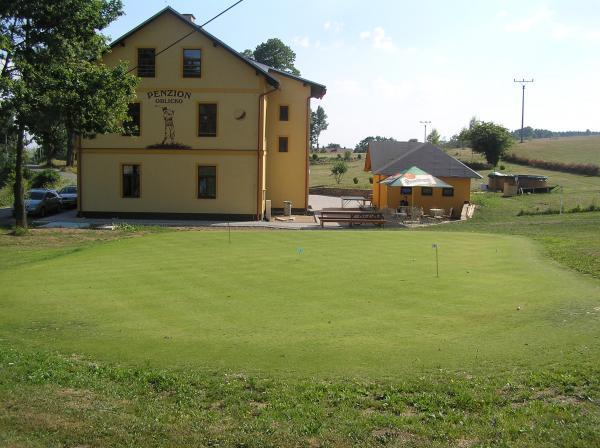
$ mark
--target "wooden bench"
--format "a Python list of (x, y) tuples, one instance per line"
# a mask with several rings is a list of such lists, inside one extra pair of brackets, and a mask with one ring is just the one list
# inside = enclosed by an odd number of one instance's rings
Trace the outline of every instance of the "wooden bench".
[(329, 222), (348, 223), (351, 228), (355, 224), (373, 224), (382, 227), (385, 225), (385, 218), (381, 213), (375, 212), (359, 211), (339, 210), (321, 211), (320, 221), (321, 227), (324, 227), (324, 223)]

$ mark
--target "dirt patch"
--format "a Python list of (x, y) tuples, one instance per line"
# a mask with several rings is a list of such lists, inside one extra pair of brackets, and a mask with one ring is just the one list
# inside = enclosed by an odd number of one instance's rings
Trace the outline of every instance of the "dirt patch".
[(74, 246), (92, 242), (101, 242), (143, 235), (143, 232), (135, 233), (125, 233), (106, 230), (74, 229), (30, 229), (26, 235), (17, 237), (6, 233), (0, 234), (0, 247), (8, 247), (31, 248), (35, 249), (57, 247)]
[(64, 406), (69, 409), (78, 409), (82, 410), (91, 409), (98, 400), (96, 396), (92, 391), (86, 390), (79, 390), (67, 388), (63, 388), (56, 391), (56, 395), (59, 400), (62, 401)]
[(403, 443), (407, 443), (416, 439), (416, 436), (415, 436), (409, 432), (397, 430), (398, 429), (386, 427), (388, 428), (383, 428), (372, 431), (372, 436), (380, 443), (388, 443), (393, 441)]
[(477, 442), (476, 440), (472, 439), (471, 439), (462, 438), (458, 440), (456, 446), (458, 448), (468, 448), (476, 444)]

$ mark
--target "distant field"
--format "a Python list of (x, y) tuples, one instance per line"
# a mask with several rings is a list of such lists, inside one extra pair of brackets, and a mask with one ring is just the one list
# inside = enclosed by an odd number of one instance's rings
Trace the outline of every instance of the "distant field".
[[(508, 152), (526, 158), (550, 161), (556, 161), (565, 163), (594, 164), (600, 165), (600, 136), (590, 136), (588, 137), (570, 137), (558, 138), (538, 139), (526, 141), (522, 144), (517, 142)], [(459, 149), (447, 149), (447, 153), (464, 161), (485, 161), (483, 157), (479, 154), (472, 152), (470, 148)]]
[[(310, 186), (322, 186), (348, 188), (357, 188), (370, 189), (369, 177), (371, 177), (371, 173), (364, 171), (364, 158), (365, 154), (362, 154), (360, 160), (356, 159), (357, 154), (352, 156), (356, 158), (348, 162), (348, 171), (344, 176), (340, 184), (336, 183), (335, 179), (331, 174), (331, 169), (334, 163), (338, 161), (336, 155), (318, 154), (322, 161), (318, 164), (310, 164)], [(353, 179), (355, 176), (359, 180), (358, 184), (354, 184)]]
[(572, 137), (541, 139), (536, 139), (527, 141), (522, 144), (517, 143), (510, 151), (519, 156), (528, 158), (569, 163), (578, 163), (583, 164), (590, 163), (600, 165), (600, 136)]

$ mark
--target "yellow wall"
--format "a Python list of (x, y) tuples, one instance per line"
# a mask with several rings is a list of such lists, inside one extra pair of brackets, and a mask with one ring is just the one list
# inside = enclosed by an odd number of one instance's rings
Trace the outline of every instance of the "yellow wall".
[[(170, 151), (110, 150), (83, 150), (80, 191), (82, 212), (135, 212), (158, 213), (237, 214), (255, 215), (256, 210), (256, 152), (232, 152), (225, 154), (220, 152), (192, 151), (173, 157)], [(122, 163), (141, 164), (141, 198), (121, 198), (121, 167)], [(197, 199), (197, 169), (198, 165), (217, 165), (217, 199)], [(169, 179), (169, 182), (157, 182), (156, 179)]]
[[(299, 81), (272, 73), (282, 83), (279, 90), (267, 94), (272, 88), (255, 69), (199, 33), (192, 34), (156, 57), (156, 77), (140, 79), (137, 95), (141, 110), (141, 136), (104, 135), (82, 140), (81, 167), (82, 211), (128, 212), (252, 214), (263, 213), (265, 199), (271, 199), (273, 208), (282, 208), (284, 200), (292, 200), (294, 208), (307, 208), (308, 122), (307, 100), (310, 96), (310, 88)], [(103, 58), (106, 65), (115, 65), (119, 60), (129, 61), (130, 68), (137, 65), (137, 48), (155, 48), (158, 53), (169, 43), (189, 33), (191, 28), (173, 15), (165, 13), (126, 39)], [(119, 164), (142, 162), (142, 199), (120, 199)], [(198, 163), (218, 163), (218, 200), (196, 200), (196, 167)], [(218, 103), (217, 137), (198, 137), (198, 106), (200, 102)], [(182, 78), (182, 53), (184, 48), (202, 50), (202, 78)], [(165, 131), (164, 106), (174, 111), (175, 141), (189, 149), (145, 149), (163, 142)], [(154, 91), (171, 90), (183, 92), (183, 97), (167, 97), (168, 103), (164, 103), (162, 95), (158, 102)], [(290, 122), (279, 122), (279, 103), (290, 107)], [(280, 135), (289, 137), (289, 153), (278, 153), (278, 139)], [(244, 120), (236, 120), (235, 115), (241, 111), (245, 112)]]
[[(291, 201), (293, 208), (307, 209), (307, 194), (308, 138), (307, 131), (309, 112), (307, 100), (310, 96), (310, 88), (297, 81), (280, 75), (276, 77), (281, 82), (281, 89), (268, 95), (267, 124), (267, 199), (271, 199), (273, 208), (283, 208), (283, 201)], [(288, 153), (280, 153), (278, 146), (280, 136), (287, 136), (289, 140)], [(287, 105), (289, 109), (289, 121), (279, 121), (279, 105)]]
[[(442, 189), (434, 188), (432, 196), (422, 196), (420, 187), (413, 188), (414, 195), (406, 195), (409, 205), (413, 205), (413, 197), (414, 199), (414, 205), (423, 207), (426, 214), (432, 208), (444, 208), (447, 212), (450, 208), (454, 208), (453, 215), (458, 217), (465, 201), (470, 201), (470, 192), (471, 180), (468, 178), (444, 177), (438, 178), (454, 187), (454, 197), (446, 197), (442, 196)], [(385, 185), (380, 185), (378, 182), (386, 177), (377, 175), (374, 176), (373, 191), (373, 199), (378, 208), (397, 208), (403, 197), (400, 187), (389, 187)]]
[[(197, 32), (180, 42), (156, 57), (156, 78), (140, 78), (137, 97), (141, 105), (141, 136), (100, 135), (93, 139), (84, 139), (81, 145), (85, 148), (143, 148), (163, 141), (164, 134), (163, 106), (173, 110), (177, 142), (195, 149), (243, 149), (256, 150), (258, 139), (258, 97), (265, 89), (264, 77), (256, 75), (256, 71), (221, 47), (214, 47), (211, 41)], [(157, 52), (164, 48), (166, 43), (190, 32), (190, 27), (170, 14), (164, 14), (125, 40), (125, 47), (117, 46), (104, 57), (104, 62), (111, 67), (121, 60), (128, 61), (131, 68), (137, 63), (137, 48), (156, 48)], [(217, 137), (198, 137), (198, 106), (200, 102), (218, 103), (218, 124)], [(202, 52), (202, 78), (182, 78), (182, 53), (184, 48), (200, 48)], [(183, 98), (180, 103), (167, 103), (157, 102), (155, 97), (149, 98), (155, 91), (178, 90), (190, 94), (190, 98)], [(238, 109), (247, 112), (244, 120), (235, 120), (234, 114)]]

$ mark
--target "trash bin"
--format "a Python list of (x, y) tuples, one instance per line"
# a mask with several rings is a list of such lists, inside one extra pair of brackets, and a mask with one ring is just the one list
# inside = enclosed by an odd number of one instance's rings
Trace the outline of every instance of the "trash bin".
[(292, 202), (290, 201), (284, 201), (284, 216), (291, 216), (292, 214)]

